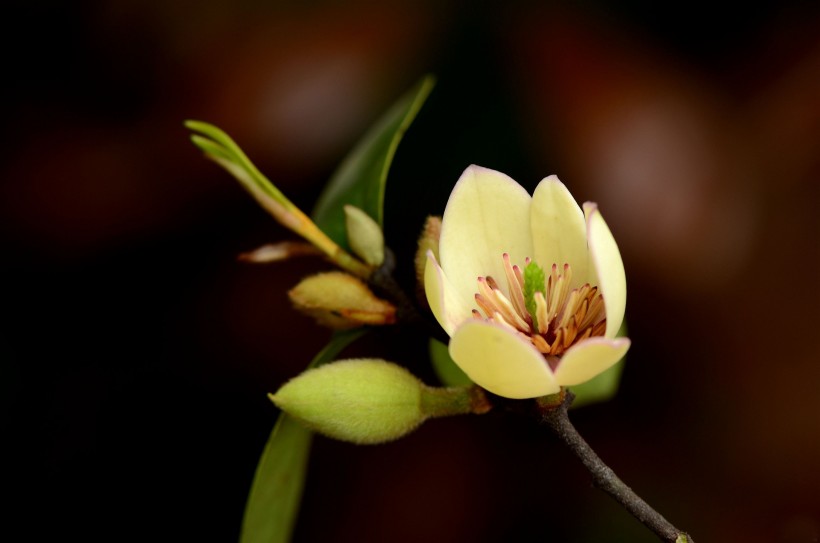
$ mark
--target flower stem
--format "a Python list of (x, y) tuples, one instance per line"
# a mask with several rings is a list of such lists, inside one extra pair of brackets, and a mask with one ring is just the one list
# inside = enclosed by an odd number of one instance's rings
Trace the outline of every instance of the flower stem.
[(445, 388), (424, 386), (422, 390), (421, 410), (428, 417), (440, 417), (469, 414), (485, 414), (491, 410), (492, 406), (484, 390), (474, 385), (467, 387), (449, 387)]
[(682, 542), (695, 543), (688, 535), (675, 527), (627, 486), (600, 458), (577, 431), (570, 421), (567, 410), (575, 396), (567, 390), (563, 402), (550, 408), (542, 409), (542, 419), (575, 455), (591, 474), (594, 484), (612, 497), (663, 541), (671, 543)]

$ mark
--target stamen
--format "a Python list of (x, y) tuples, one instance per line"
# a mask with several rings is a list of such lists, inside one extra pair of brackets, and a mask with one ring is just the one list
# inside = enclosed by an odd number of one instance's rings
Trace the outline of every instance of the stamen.
[(586, 328), (576, 339), (576, 343), (591, 337), (592, 333), (592, 328)]
[[(525, 279), (523, 269), (517, 265), (513, 265), (508, 253), (504, 253), (502, 257), (508, 295), (504, 293), (492, 276), (478, 277), (478, 291), (475, 295), (475, 302), (479, 309), (472, 309), (472, 316), (499, 324), (530, 340), (534, 347), (544, 354), (551, 367), (557, 367), (561, 354), (575, 344), (591, 337), (604, 335), (606, 329), (605, 305), (598, 288), (586, 283), (575, 289), (571, 289), (572, 273), (571, 266), (565, 262), (560, 269), (557, 263), (552, 265), (545, 281), (544, 290), (536, 287), (531, 300), (524, 297)], [(527, 309), (527, 303), (535, 303), (533, 316)], [(527, 257), (524, 264), (529, 265), (532, 261)]]
[(488, 304), (493, 304), (495, 296), (494, 295), (493, 290), (488, 284), (487, 279), (483, 277), (478, 277), (479, 288), (479, 292), (485, 299)]
[[(577, 310), (574, 316), (576, 322), (583, 324), (585, 315), (587, 314), (589, 304), (589, 300), (586, 298), (581, 301)], [(580, 324), (578, 328), (581, 328)]]
[(515, 310), (510, 302), (500, 291), (496, 291), (497, 308), (511, 324), (513, 324), (522, 331), (530, 331), (530, 324), (523, 320)]
[(486, 299), (483, 295), (477, 293), (475, 296), (475, 300), (478, 305), (488, 318), (491, 318), (494, 312), (494, 310), (492, 306)]
[(518, 315), (510, 302), (499, 289), (496, 281), (492, 277), (488, 276), (485, 278), (479, 278), (479, 289), (483, 298), (483, 303), (476, 300), (489, 316), (496, 312), (500, 312), (504, 317), (507, 322), (515, 326), (522, 331), (529, 331), (531, 326)]
[(540, 352), (544, 353), (548, 353), (550, 349), (550, 346), (544, 338), (540, 335), (534, 335), (530, 337), (533, 344)]
[(570, 265), (567, 263), (565, 263), (563, 269), (563, 274), (566, 279), (568, 285), (572, 277), (572, 271)]
[(499, 288), (498, 284), (494, 279), (492, 276), (486, 276), (486, 282), (489, 287), (493, 290), (499, 290)]
[(523, 273), (521, 269), (518, 265), (514, 265), (513, 268), (514, 273), (519, 284), (519, 285), (523, 285), (524, 283), (524, 278)]
[[(571, 270), (569, 264), (564, 264), (563, 274), (559, 280), (561, 282), (560, 295), (558, 303), (558, 308), (565, 306), (567, 297), (570, 288), (572, 275)], [(557, 315), (557, 309), (556, 312)]]
[(558, 277), (557, 268), (557, 264), (553, 263), (551, 269), (550, 274), (547, 280), (547, 297), (548, 307), (552, 307), (555, 303), (554, 298), (554, 294)]
[(571, 345), (575, 339), (578, 331), (577, 323), (574, 316), (569, 320), (569, 322), (564, 329), (565, 333), (563, 340), (563, 344), (565, 349)]
[(510, 294), (510, 298), (515, 312), (525, 320), (525, 328), (529, 327), (531, 320), (526, 309), (526, 305), (523, 293), (523, 278), (520, 282), (511, 264), (509, 254), (504, 252), (503, 256), (505, 275), (506, 275)]
[(605, 309), (602, 297), (597, 294), (597, 287), (592, 287), (589, 297), (590, 301), (586, 319), (582, 327), (586, 327), (596, 322), (605, 317)]
[(534, 294), (534, 299), (536, 306), (536, 315), (538, 327), (538, 332), (545, 335), (548, 329), (549, 319), (547, 309), (547, 303), (542, 292), (538, 291)]
[(563, 343), (564, 329), (559, 329), (556, 334), (555, 339), (550, 349), (550, 353), (549, 354), (553, 355), (557, 355), (559, 352), (559, 348), (563, 348)]
[(573, 316), (574, 310), (579, 298), (579, 290), (573, 290), (569, 295), (566, 303), (562, 304), (563, 307), (557, 327), (562, 328), (567, 326), (571, 317)]
[[(551, 288), (548, 289), (548, 315), (550, 320), (554, 319), (557, 315), (559, 310), (563, 304), (562, 301), (562, 292), (564, 289), (564, 277), (556, 274), (554, 283), (552, 280), (553, 276), (551, 275), (550, 279), (552, 283)], [(555, 270), (555, 266), (553, 266), (553, 271)]]
[(507, 321), (503, 315), (499, 312), (495, 312), (493, 315), (493, 320), (499, 324), (513, 331), (517, 331), (513, 325)]

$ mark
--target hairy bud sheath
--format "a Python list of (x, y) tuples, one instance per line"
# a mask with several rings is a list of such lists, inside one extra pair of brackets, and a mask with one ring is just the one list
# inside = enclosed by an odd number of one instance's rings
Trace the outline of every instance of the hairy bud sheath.
[(344, 272), (325, 272), (305, 278), (295, 287), (287, 293), (296, 308), (306, 314), (313, 317), (321, 324), (336, 329), (343, 329), (366, 325), (381, 325), (394, 323), (396, 309), (391, 303), (376, 297), (370, 289), (360, 280)]

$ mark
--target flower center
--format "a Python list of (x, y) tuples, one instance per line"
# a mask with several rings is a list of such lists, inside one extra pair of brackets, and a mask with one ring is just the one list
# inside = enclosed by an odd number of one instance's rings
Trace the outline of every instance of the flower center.
[(474, 317), (495, 322), (508, 327), (528, 338), (537, 349), (543, 353), (551, 364), (557, 364), (557, 357), (574, 344), (590, 337), (604, 335), (606, 328), (606, 318), (603, 298), (596, 287), (587, 283), (575, 289), (569, 289), (572, 275), (570, 265), (565, 263), (560, 271), (558, 265), (553, 263), (548, 276), (527, 257), (524, 270), (511, 264), (509, 255), (505, 253), (503, 258), (509, 298), (503, 294), (495, 280), (489, 276), (478, 278), (478, 291), (474, 299), (484, 314), (474, 308), (472, 312)]

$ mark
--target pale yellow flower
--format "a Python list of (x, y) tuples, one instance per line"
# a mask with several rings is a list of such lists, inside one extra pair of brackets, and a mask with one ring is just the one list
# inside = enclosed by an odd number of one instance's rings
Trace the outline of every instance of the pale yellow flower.
[[(620, 360), (631, 345), (628, 338), (615, 338), (624, 318), (626, 295), (625, 274), (620, 252), (595, 203), (584, 203), (583, 212), (564, 185), (553, 175), (542, 180), (532, 195), (503, 173), (473, 165), (466, 169), (452, 191), (442, 219), (438, 258), (428, 250), (424, 281), (427, 300), (437, 320), (451, 338), (448, 351), (455, 362), (477, 384), (491, 392), (509, 398), (530, 398), (556, 393), (563, 386), (572, 386), (588, 381)], [(543, 270), (546, 280), (528, 296), (525, 292), (525, 270), (531, 260)]]

